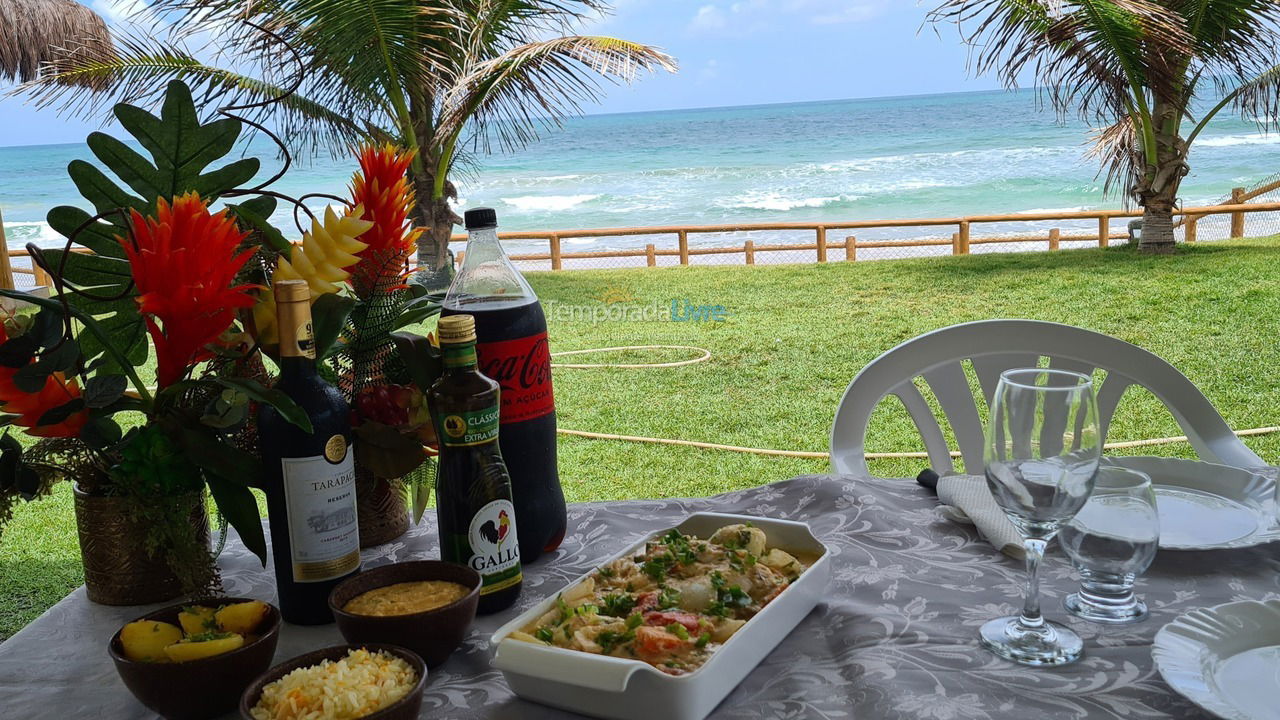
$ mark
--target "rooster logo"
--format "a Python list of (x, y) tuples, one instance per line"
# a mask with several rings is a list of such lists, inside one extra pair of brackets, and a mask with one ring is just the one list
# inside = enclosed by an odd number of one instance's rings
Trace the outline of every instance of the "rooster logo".
[(479, 532), (482, 537), (489, 542), (497, 545), (500, 549), (502, 541), (506, 538), (509, 533), (510, 527), (510, 520), (507, 512), (504, 510), (499, 513), (497, 526), (492, 519), (487, 521), (480, 527)]

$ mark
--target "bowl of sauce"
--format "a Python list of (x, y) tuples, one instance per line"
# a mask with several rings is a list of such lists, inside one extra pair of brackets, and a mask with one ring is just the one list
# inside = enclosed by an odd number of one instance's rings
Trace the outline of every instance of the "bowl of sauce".
[(330, 594), (328, 601), (339, 630), (347, 642), (353, 644), (372, 643), (397, 645), (411, 650), (421, 656), (430, 669), (441, 665), (461, 644), (476, 614), (481, 584), (481, 576), (469, 567), (440, 561), (412, 561), (385, 565), (367, 570), (337, 585)]

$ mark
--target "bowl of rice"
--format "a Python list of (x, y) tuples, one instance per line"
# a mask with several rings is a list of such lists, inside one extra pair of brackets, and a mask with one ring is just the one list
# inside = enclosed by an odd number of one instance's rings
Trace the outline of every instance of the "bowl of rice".
[(240, 713), (243, 720), (354, 720), (358, 718), (373, 720), (411, 720), (417, 717), (421, 707), (427, 672), (425, 662), (412, 651), (393, 645), (362, 644), (334, 646), (302, 655), (269, 670), (246, 689), (240, 700)]

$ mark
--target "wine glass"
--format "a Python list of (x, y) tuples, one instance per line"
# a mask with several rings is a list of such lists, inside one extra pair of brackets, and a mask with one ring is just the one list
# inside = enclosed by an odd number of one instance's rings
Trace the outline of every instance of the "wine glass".
[(986, 623), (980, 630), (982, 645), (1003, 658), (1029, 665), (1060, 665), (1075, 661), (1083, 653), (1082, 639), (1066, 627), (1045, 621), (1040, 612), (1038, 571), (1046, 545), (1085, 504), (1091, 494), (1100, 461), (1102, 443), (1093, 384), (1088, 376), (1064, 370), (1030, 368), (1003, 371), (995, 392), (987, 430), (985, 451), (986, 479), (996, 501), (1025, 540), (1027, 576), (1024, 607), (1021, 616), (1001, 618)]
[(1079, 590), (1065, 598), (1064, 606), (1071, 614), (1089, 621), (1107, 624), (1137, 623), (1148, 616), (1148, 608), (1133, 593), (1135, 581), (1150, 565), (1157, 553), (1159, 534), (1159, 519), (1155, 495), (1150, 477), (1142, 472), (1118, 466), (1103, 466), (1099, 470), (1092, 495), (1077, 515), (1060, 530), (1059, 540), (1083, 579)]

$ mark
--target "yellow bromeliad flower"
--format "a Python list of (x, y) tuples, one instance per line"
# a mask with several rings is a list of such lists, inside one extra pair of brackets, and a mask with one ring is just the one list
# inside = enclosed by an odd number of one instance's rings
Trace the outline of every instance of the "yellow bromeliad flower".
[[(288, 258), (281, 257), (273, 276), (273, 283), (283, 280), (306, 280), (311, 291), (313, 304), (321, 295), (337, 292), (350, 276), (349, 268), (360, 262), (359, 254), (369, 246), (357, 238), (369, 230), (374, 224), (359, 217), (365, 212), (362, 207), (357, 207), (340, 217), (330, 208), (326, 210), (323, 223), (313, 217), (311, 230), (303, 235), (302, 244), (294, 246)], [(253, 310), (258, 342), (264, 345), (277, 345), (276, 308), (272, 292), (262, 292)]]

